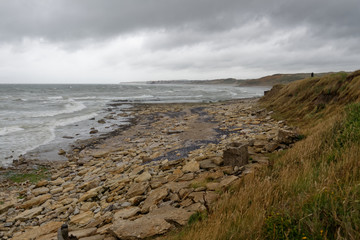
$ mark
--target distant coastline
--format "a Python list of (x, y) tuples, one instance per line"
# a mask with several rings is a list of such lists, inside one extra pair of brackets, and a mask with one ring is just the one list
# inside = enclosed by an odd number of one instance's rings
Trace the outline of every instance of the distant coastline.
[[(158, 80), (147, 82), (150, 84), (187, 84), (210, 85), (227, 85), (243, 87), (254, 86), (266, 86), (270, 87), (279, 84), (285, 84), (310, 77), (312, 73), (307, 73), (282, 74), (282, 73), (270, 75), (255, 79), (245, 79), (227, 78), (207, 80), (185, 80), (187, 79), (181, 80)], [(325, 73), (314, 73), (320, 77), (331, 73), (330, 71)]]

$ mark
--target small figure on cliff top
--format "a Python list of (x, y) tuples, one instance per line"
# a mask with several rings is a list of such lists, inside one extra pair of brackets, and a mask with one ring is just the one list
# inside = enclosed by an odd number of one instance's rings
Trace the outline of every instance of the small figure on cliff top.
[(314, 77), (314, 72), (312, 72), (311, 75), (311, 77)]

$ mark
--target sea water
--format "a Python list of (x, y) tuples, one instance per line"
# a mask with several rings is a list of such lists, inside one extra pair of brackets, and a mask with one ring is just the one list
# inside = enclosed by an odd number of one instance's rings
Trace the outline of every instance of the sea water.
[(100, 124), (96, 121), (104, 118), (111, 111), (115, 109), (110, 104), (115, 102), (124, 104), (115, 104), (117, 113), (125, 112), (135, 103), (174, 103), (197, 102), (208, 102), (262, 96), (267, 87), (242, 87), (211, 85), (173, 84), (159, 84), (134, 83), (130, 84), (98, 85), (32, 85), (4, 84), (0, 85), (0, 165), (6, 166), (23, 154), (32, 153), (33, 157), (45, 160), (60, 160), (61, 156), (52, 153), (61, 147), (65, 148), (72, 142), (79, 139), (91, 138), (89, 129), (96, 128), (100, 134), (111, 131), (121, 125), (128, 124), (129, 118), (118, 117), (114, 120), (106, 120), (106, 124)]

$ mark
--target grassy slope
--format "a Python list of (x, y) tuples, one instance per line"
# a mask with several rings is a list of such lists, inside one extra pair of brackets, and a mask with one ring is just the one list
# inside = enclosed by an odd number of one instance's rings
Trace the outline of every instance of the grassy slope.
[(299, 73), (295, 74), (276, 74), (263, 77), (262, 77), (258, 79), (254, 79), (241, 81), (239, 82), (239, 86), (272, 86), (276, 84), (285, 84), (302, 79), (306, 78), (310, 76), (310, 73)]
[(360, 102), (360, 71), (349, 75), (345, 73), (332, 74), (319, 78), (310, 78), (292, 83), (285, 86), (277, 86), (261, 100), (261, 104), (270, 109), (274, 110), (278, 115), (299, 126), (306, 138), (300, 141), (290, 150), (272, 155), (269, 166), (261, 168), (244, 178), (241, 183), (222, 195), (222, 199), (212, 210), (208, 217), (191, 224), (181, 231), (170, 236), (166, 236), (165, 239), (299, 239), (360, 239)]

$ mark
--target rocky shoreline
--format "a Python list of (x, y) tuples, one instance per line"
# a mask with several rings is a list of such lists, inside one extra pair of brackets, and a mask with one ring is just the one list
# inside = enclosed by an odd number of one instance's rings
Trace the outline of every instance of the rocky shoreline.
[(258, 108), (257, 99), (244, 99), (213, 103), (169, 104), (137, 104), (129, 110), (134, 117), (132, 124), (108, 135), (76, 143), (71, 151), (64, 153), (69, 160), (55, 165), (42, 163), (49, 169), (49, 179), (39, 181), (35, 185), (29, 182), (15, 184), (5, 179), (1, 183), (0, 206), (0, 239), (57, 239), (57, 231), (64, 222), (68, 223), (71, 234), (82, 240), (141, 239), (161, 235), (175, 228), (186, 225), (191, 215), (199, 211), (208, 211), (221, 194), (234, 184), (240, 181), (241, 177), (254, 171), (256, 167), (270, 163), (265, 154), (289, 148), (297, 138), (296, 132), (282, 121), (277, 121), (271, 118), (271, 112)]

